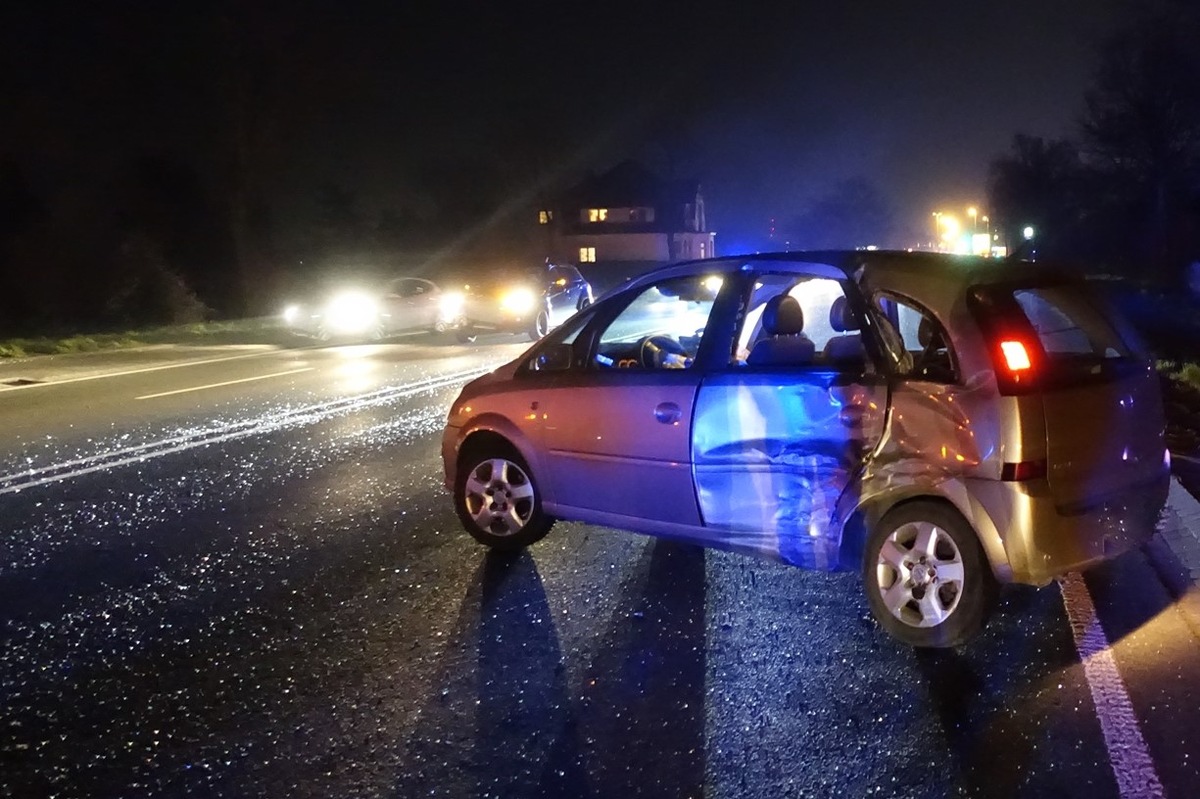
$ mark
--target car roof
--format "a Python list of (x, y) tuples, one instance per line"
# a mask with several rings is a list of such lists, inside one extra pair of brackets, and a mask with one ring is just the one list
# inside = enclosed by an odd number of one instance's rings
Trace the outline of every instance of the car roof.
[(672, 276), (694, 274), (705, 269), (723, 270), (736, 263), (740, 268), (790, 264), (801, 266), (810, 273), (835, 279), (849, 279), (860, 283), (869, 290), (887, 290), (914, 295), (934, 304), (951, 303), (971, 285), (1018, 281), (1060, 280), (1076, 274), (1060, 265), (922, 251), (865, 250), (826, 250), (822, 251), (794, 251), (727, 256), (679, 263), (657, 269), (635, 278), (621, 288), (644, 284)]

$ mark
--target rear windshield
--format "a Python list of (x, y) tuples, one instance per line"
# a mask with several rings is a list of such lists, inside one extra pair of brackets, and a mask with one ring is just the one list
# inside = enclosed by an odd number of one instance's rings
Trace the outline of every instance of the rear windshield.
[(973, 305), (987, 334), (994, 339), (1011, 336), (1037, 343), (1039, 370), (1044, 370), (1043, 378), (1056, 379), (1104, 375), (1140, 362), (1142, 357), (1121, 336), (1109, 318), (1112, 312), (1094, 295), (1085, 283), (1072, 282), (1052, 285), (993, 285), (976, 287), (972, 293)]

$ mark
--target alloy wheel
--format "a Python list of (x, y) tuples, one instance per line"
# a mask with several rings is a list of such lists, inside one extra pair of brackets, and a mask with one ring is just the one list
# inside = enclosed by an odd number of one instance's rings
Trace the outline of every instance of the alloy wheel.
[(959, 547), (949, 533), (928, 521), (911, 521), (900, 526), (885, 539), (878, 553), (875, 571), (877, 588), (885, 608), (903, 624), (918, 628), (933, 627), (945, 622), (957, 608), (963, 595), (966, 570)]
[(517, 534), (529, 523), (535, 509), (535, 496), (532, 481), (522, 468), (515, 463), (504, 458), (493, 458), (480, 463), (472, 469), (465, 482), (463, 498), (467, 515), (479, 530), (497, 536), (511, 536)]

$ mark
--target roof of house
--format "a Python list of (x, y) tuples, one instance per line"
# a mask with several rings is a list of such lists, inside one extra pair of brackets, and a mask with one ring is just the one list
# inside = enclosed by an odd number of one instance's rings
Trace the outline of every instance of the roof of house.
[(577, 207), (624, 207), (682, 205), (695, 202), (700, 190), (698, 182), (691, 180), (665, 180), (635, 161), (627, 160), (618, 164), (606, 172), (589, 176), (563, 194), (564, 205), (573, 205)]

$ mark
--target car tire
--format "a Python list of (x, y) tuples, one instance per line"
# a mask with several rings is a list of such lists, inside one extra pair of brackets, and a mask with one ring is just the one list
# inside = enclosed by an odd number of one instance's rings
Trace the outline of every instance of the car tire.
[(471, 327), (460, 327), (455, 330), (455, 338), (460, 343), (466, 344), (473, 343), (477, 340), (478, 335)]
[(462, 524), (477, 541), (496, 550), (513, 551), (529, 546), (547, 535), (554, 521), (543, 512), (540, 489), (524, 459), (512, 446), (496, 445), (465, 450), (459, 461), (454, 493), (455, 508)]
[(585, 309), (591, 305), (591, 300), (584, 294), (579, 301), (577, 307), (577, 311), (581, 311)]
[(947, 648), (960, 646), (981, 630), (997, 602), (999, 587), (986, 556), (972, 527), (954, 508), (944, 503), (920, 500), (903, 504), (885, 514), (867, 537), (862, 565), (862, 580), (871, 610), (879, 625), (893, 637), (915, 648)]
[(536, 316), (528, 332), (529, 337), (531, 341), (538, 341), (546, 335), (549, 331), (549, 316), (546, 310), (540, 310)]

